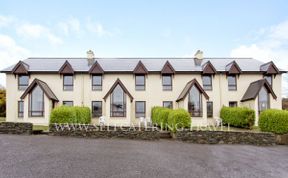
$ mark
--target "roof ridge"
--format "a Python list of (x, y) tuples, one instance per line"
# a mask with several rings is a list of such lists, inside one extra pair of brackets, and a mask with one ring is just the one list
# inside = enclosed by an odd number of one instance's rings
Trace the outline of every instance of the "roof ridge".
[[(194, 59), (194, 57), (96, 57), (93, 59), (140, 59), (138, 60), (145, 59)], [(26, 59), (88, 59), (85, 57), (29, 57)], [(202, 59), (255, 59), (252, 57), (205, 57)]]

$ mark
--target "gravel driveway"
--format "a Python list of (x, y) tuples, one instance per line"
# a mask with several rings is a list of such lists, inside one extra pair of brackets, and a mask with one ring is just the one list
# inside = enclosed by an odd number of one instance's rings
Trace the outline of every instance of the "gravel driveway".
[(200, 145), (168, 140), (152, 141), (144, 141), (113, 139), (88, 139), (61, 137), (40, 135), (36, 136), (0, 135), (0, 177), (75, 177), (121, 177), (125, 178), (132, 177), (191, 177), (218, 178), (222, 177), (237, 178), (255, 177), (266, 178), (288, 178), (288, 146), (283, 146), (263, 147), (240, 145)]

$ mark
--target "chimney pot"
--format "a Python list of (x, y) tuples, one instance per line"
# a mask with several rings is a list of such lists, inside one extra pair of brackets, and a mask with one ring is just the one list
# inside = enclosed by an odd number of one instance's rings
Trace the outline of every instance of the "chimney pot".
[(89, 66), (93, 65), (95, 61), (94, 52), (92, 50), (88, 50), (90, 51), (87, 51), (87, 58), (88, 64)]
[(201, 66), (203, 59), (203, 51), (199, 50), (198, 49), (194, 56), (194, 61), (196, 66)]

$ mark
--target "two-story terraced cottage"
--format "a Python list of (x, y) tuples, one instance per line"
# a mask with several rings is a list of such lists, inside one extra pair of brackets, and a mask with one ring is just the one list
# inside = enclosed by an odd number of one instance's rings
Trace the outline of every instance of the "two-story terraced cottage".
[[(92, 109), (93, 122), (98, 122), (99, 116), (106, 116), (106, 123), (127, 125), (139, 123), (139, 117), (150, 117), (150, 111), (152, 106), (162, 106), (172, 108), (183, 108), (190, 112), (193, 119), (193, 125), (213, 123), (213, 118), (219, 117), (219, 112), (222, 106), (246, 106), (254, 109), (257, 117), (260, 112), (268, 108), (281, 108), (281, 74), (286, 72), (277, 68), (273, 62), (264, 63), (251, 58), (203, 58), (202, 52), (198, 51), (193, 58), (95, 58), (92, 51), (87, 51), (87, 58), (29, 58), (3, 70), (7, 77), (7, 121), (26, 122), (45, 125), (49, 124), (49, 116), (52, 109), (60, 105), (71, 105), (88, 106)], [(256, 126), (258, 121), (256, 118)]]

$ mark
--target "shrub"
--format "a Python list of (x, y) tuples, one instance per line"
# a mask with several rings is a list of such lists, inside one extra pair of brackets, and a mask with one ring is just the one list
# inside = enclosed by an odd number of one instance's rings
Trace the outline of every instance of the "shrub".
[(86, 124), (91, 123), (91, 112), (89, 107), (81, 107), (78, 106), (74, 107), (74, 108), (76, 112), (76, 123), (84, 123)]
[(167, 124), (167, 122), (168, 116), (171, 111), (171, 109), (166, 108), (157, 106), (155, 107), (153, 107), (151, 113), (152, 123), (157, 125), (161, 127), (162, 128), (166, 128)]
[(61, 107), (56, 107), (56, 108), (52, 110), (50, 117), (50, 123), (83, 123), (87, 124), (91, 122), (91, 116), (90, 109), (87, 107), (79, 107), (63, 106), (59, 106)]
[(269, 109), (262, 112), (261, 113), (259, 119), (259, 126), (261, 131), (268, 132), (272, 132), (278, 134), (283, 134), (288, 133), (288, 111), (273, 109)]
[(73, 108), (73, 107), (64, 106), (60, 106), (53, 109), (50, 115), (50, 123), (75, 123), (76, 121), (76, 112)]
[(228, 124), (231, 126), (243, 128), (248, 128), (252, 129), (253, 126), (255, 121), (255, 111), (251, 109), (244, 107), (227, 107), (223, 106), (220, 112), (220, 116), (222, 119), (223, 124)]
[(175, 109), (177, 110), (173, 110), (169, 113), (168, 120), (168, 127), (172, 132), (176, 132), (178, 128), (189, 128), (191, 125), (191, 117), (189, 113), (186, 110), (182, 109)]

